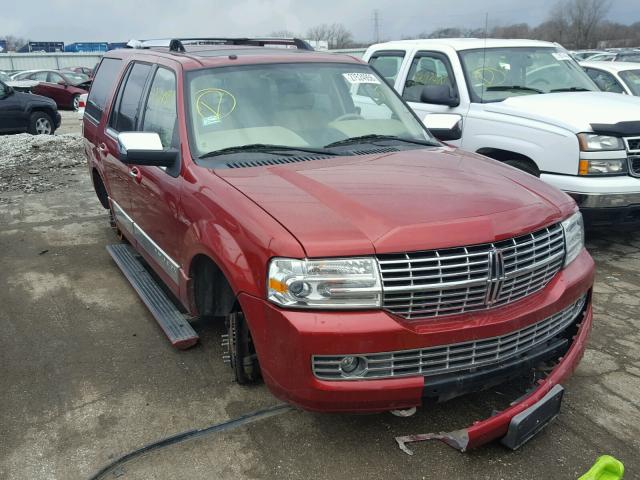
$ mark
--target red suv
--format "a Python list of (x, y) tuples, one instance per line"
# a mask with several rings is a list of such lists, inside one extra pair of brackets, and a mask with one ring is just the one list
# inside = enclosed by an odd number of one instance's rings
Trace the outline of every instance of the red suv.
[(375, 412), (416, 407), (425, 399), (447, 399), (529, 374), (543, 363), (547, 373), (530, 392), (502, 412), (461, 432), (453, 443), (464, 449), (507, 435), (518, 445), (558, 412), (562, 383), (580, 361), (592, 321), (591, 294), (595, 265), (585, 249), (581, 215), (570, 197), (532, 176), (483, 156), (460, 151), (436, 141), (405, 103), (373, 68), (353, 57), (309, 51), (305, 42), (256, 39), (191, 39), (106, 53), (97, 71), (83, 120), (89, 166), (98, 197), (128, 244), (109, 246), (110, 252), (174, 344), (185, 348), (198, 339), (185, 317), (215, 317), (226, 323), (226, 355), (240, 384), (262, 378), (275, 396), (308, 410), (341, 412)]

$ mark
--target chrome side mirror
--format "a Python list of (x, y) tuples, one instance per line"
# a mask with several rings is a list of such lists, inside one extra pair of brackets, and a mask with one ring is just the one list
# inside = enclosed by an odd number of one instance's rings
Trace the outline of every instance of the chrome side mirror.
[(164, 149), (159, 134), (152, 132), (123, 132), (118, 135), (119, 153), (119, 158), (121, 162), (132, 165), (170, 167), (174, 165), (178, 157), (178, 151), (175, 149)]
[(462, 126), (463, 120), (461, 115), (457, 114), (445, 114), (434, 113), (424, 116), (423, 123), (427, 128), (438, 140), (445, 141), (459, 140), (462, 136)]

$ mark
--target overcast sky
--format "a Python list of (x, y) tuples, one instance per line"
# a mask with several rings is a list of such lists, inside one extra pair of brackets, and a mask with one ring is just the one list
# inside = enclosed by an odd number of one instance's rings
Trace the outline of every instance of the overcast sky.
[[(387, 40), (449, 26), (472, 27), (484, 27), (485, 12), (489, 12), (489, 26), (526, 22), (534, 26), (546, 19), (549, 10), (557, 0), (317, 0), (71, 0), (2, 0), (3, 7), (0, 16), (0, 36), (14, 35), (40, 41), (124, 41), (134, 38), (164, 38), (174, 36), (255, 36), (285, 29), (303, 33), (310, 27), (322, 23), (340, 22), (352, 31), (356, 40), (369, 41), (373, 38), (373, 10), (379, 9), (381, 36)], [(624, 23), (640, 22), (640, 0), (613, 0), (609, 18)]]

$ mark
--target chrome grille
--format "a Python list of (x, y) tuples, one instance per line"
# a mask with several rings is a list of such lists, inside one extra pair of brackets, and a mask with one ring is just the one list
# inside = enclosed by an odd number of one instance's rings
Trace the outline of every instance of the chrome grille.
[(378, 255), (383, 284), (383, 308), (407, 319), (435, 317), (485, 309), (513, 302), (542, 289), (561, 268), (564, 258), (564, 235), (560, 223), (529, 234), (498, 242), (466, 247), (397, 254)]
[(634, 137), (630, 138), (625, 138), (625, 143), (626, 141), (628, 151), (633, 152), (640, 152), (640, 137)]
[(502, 362), (510, 358), (523, 353), (551, 339), (569, 327), (583, 310), (586, 300), (586, 294), (569, 307), (539, 322), (519, 330), (501, 336), (473, 341), (420, 349), (368, 354), (353, 354), (360, 359), (362, 367), (355, 376), (343, 373), (339, 365), (345, 356), (313, 356), (312, 361), (313, 372), (319, 379), (334, 380), (345, 380), (386, 378), (422, 375), (427, 376), (452, 373), (458, 371), (474, 369)]
[(640, 156), (629, 156), (629, 165), (630, 173), (635, 176), (640, 176)]

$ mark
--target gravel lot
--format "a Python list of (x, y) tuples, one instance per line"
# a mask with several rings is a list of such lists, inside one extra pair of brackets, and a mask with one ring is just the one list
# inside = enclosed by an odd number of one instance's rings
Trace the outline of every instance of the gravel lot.
[[(263, 385), (247, 388), (232, 383), (229, 368), (221, 362), (220, 326), (196, 324), (202, 342), (184, 353), (173, 349), (104, 249), (106, 245), (117, 242), (104, 210), (99, 206), (86, 173), (79, 137), (62, 135), (55, 138), (0, 137), (0, 247), (3, 256), (0, 277), (0, 477), (4, 479), (84, 479), (114, 458), (152, 441), (195, 427), (200, 428), (278, 403)], [(478, 395), (423, 409), (407, 420), (386, 414), (359, 416), (313, 414), (294, 410), (230, 432), (207, 436), (142, 457), (107, 478), (144, 479), (366, 478), (371, 479), (574, 479), (586, 471), (600, 454), (610, 453), (625, 463), (628, 478), (640, 478), (640, 338), (638, 316), (640, 309), (640, 233), (604, 232), (590, 235), (588, 246), (597, 263), (594, 328), (587, 353), (576, 373), (568, 383), (562, 412), (556, 421), (520, 450), (512, 453), (495, 443), (464, 455), (438, 442), (415, 444), (413, 458), (398, 450), (393, 436), (461, 428), (489, 413)]]

